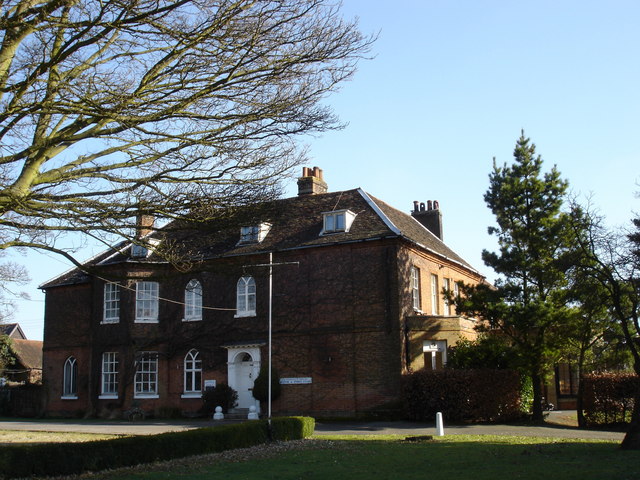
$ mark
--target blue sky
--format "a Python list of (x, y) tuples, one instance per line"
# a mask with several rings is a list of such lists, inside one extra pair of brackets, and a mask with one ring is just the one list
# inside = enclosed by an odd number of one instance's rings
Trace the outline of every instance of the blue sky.
[[(640, 1), (483, 1), (479, 0), (405, 1), (344, 0), (343, 13), (346, 18), (358, 17), (361, 29), (366, 33), (381, 32), (372, 52), (374, 59), (362, 62), (354, 78), (327, 101), (348, 126), (343, 130), (304, 140), (310, 147), (311, 165), (322, 167), (331, 192), (359, 187), (399, 209), (409, 212), (414, 201), (438, 200), (443, 214), (445, 242), (490, 279), (494, 276), (479, 259), (483, 248), (493, 249), (494, 242), (485, 232), (493, 220), (483, 201), (494, 156), (500, 164), (511, 161), (513, 149), (522, 128), (535, 144), (548, 170), (555, 164), (578, 197), (589, 197), (612, 226), (626, 224), (640, 209), (640, 144)], [(31, 253), (16, 260), (26, 263), (33, 281), (26, 289), (33, 300), (20, 302), (15, 318), (31, 339), (42, 339), (44, 296), (36, 286), (69, 268), (68, 264), (48, 256)], [(296, 195), (296, 184), (292, 180), (287, 196)]]

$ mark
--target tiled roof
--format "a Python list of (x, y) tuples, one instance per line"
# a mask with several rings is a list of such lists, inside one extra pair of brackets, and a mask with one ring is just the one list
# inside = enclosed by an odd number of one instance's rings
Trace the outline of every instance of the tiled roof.
[(9, 324), (0, 324), (0, 335), (5, 335), (14, 338), (25, 339), (26, 337), (22, 331), (18, 323), (11, 323)]
[[(385, 238), (403, 238), (440, 256), (445, 257), (469, 269), (474, 269), (434, 235), (409, 215), (393, 208), (376, 198), (359, 189), (345, 191), (293, 197), (239, 209), (231, 215), (212, 221), (185, 228), (178, 224), (172, 224), (163, 229), (163, 234), (190, 255), (205, 259), (308, 248)], [(357, 216), (348, 232), (320, 235), (323, 227), (323, 212), (349, 209)], [(128, 249), (122, 244), (111, 250), (104, 252), (90, 261), (91, 266), (137, 261), (130, 257)], [(239, 244), (241, 226), (258, 225), (262, 223), (270, 223), (272, 228), (261, 243)], [(78, 269), (74, 269), (44, 284), (41, 289), (72, 283), (81, 283), (88, 280), (88, 276)], [(163, 261), (153, 255), (144, 261)]]
[(24, 368), (35, 369), (42, 369), (43, 347), (43, 342), (35, 340), (13, 339), (12, 342), (12, 348), (18, 361)]
[(413, 217), (390, 206), (377, 198), (371, 197), (383, 213), (398, 229), (404, 237), (416, 244), (436, 254), (447, 258), (467, 268), (475, 271), (475, 269), (452, 250), (440, 239)]

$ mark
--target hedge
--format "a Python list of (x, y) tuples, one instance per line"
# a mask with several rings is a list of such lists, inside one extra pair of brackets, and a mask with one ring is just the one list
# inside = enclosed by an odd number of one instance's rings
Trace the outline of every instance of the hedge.
[[(150, 436), (137, 436), (80, 443), (54, 443), (4, 446), (0, 451), (0, 475), (4, 478), (52, 475), (66, 475), (128, 466), (252, 446), (267, 442), (270, 438), (266, 419), (239, 424), (227, 425), (177, 432), (171, 432)], [(281, 417), (272, 419), (272, 440), (289, 440), (305, 438), (313, 433), (315, 425), (314, 419), (309, 417)]]
[(588, 426), (603, 425), (618, 425), (630, 422), (635, 399), (640, 393), (640, 378), (633, 373), (610, 372), (583, 375), (583, 409), (586, 422)]
[(402, 395), (407, 417), (412, 420), (433, 421), (437, 412), (441, 412), (446, 420), (468, 423), (477, 422), (491, 422), (512, 420), (521, 416), (520, 401), (520, 377), (517, 372), (509, 370), (474, 369), (468, 370), (445, 369), (436, 371), (419, 371), (404, 377)]

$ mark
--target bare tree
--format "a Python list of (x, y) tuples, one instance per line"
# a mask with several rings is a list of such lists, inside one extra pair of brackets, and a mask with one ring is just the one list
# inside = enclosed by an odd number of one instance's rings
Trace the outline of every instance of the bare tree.
[[(30, 281), (29, 275), (23, 266), (11, 261), (0, 262), (0, 324), (13, 319), (14, 313), (17, 308), (15, 304), (14, 299), (18, 298), (29, 299), (28, 293), (18, 291), (14, 288), (24, 285)], [(7, 253), (0, 251), (0, 259)]]
[[(613, 231), (605, 227), (603, 218), (588, 209), (582, 210), (577, 206), (572, 209), (580, 214), (574, 216), (574, 225), (581, 233), (575, 236), (578, 245), (583, 253), (581, 269), (601, 286), (611, 315), (619, 325), (623, 333), (625, 346), (629, 349), (636, 374), (640, 376), (640, 248), (640, 219), (633, 220), (637, 230), (631, 234)], [(640, 392), (635, 399), (631, 425), (622, 444), (623, 449), (640, 449)]]
[[(80, 231), (104, 241), (105, 234), (130, 235), (139, 211), (165, 218), (180, 218), (204, 202), (219, 208), (277, 195), (280, 179), (294, 166), (306, 161), (305, 150), (297, 145), (298, 136), (343, 126), (321, 101), (354, 73), (357, 63), (367, 53), (374, 38), (361, 35), (356, 23), (342, 20), (338, 5), (328, 0), (112, 0), (6, 0), (0, 7), (0, 249), (21, 245), (63, 252), (56, 240), (63, 232)], [(220, 208), (197, 210), (209, 213)]]

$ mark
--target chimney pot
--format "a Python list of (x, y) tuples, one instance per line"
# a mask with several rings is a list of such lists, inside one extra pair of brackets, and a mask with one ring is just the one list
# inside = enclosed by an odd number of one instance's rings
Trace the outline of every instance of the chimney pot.
[(414, 206), (414, 211), (417, 212), (419, 211), (419, 202), (417, 201), (415, 201), (413, 202)]
[(424, 202), (420, 202), (418, 210), (418, 202), (414, 201), (414, 210), (410, 214), (427, 229), (442, 241), (443, 239), (442, 215), (439, 209), (439, 201), (428, 200), (426, 206)]
[(310, 195), (326, 193), (328, 189), (327, 183), (323, 180), (323, 171), (318, 167), (303, 167), (302, 177), (298, 178), (298, 195)]

